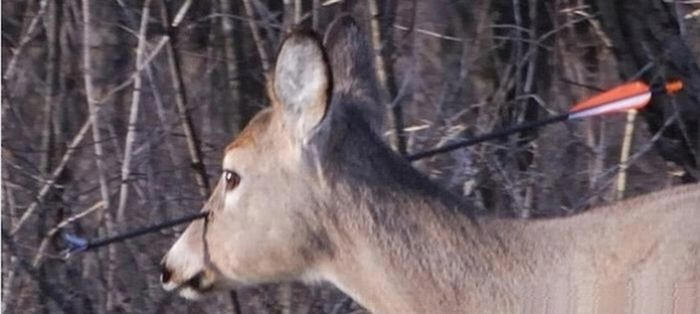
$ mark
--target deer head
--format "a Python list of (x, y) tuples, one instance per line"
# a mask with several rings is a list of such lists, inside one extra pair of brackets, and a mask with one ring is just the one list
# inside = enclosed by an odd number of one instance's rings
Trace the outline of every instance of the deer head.
[(325, 48), (315, 34), (297, 31), (285, 39), (278, 53), (274, 70), (268, 83), (268, 92), (271, 105), (257, 114), (240, 134), (225, 150), (218, 182), (210, 198), (202, 210), (210, 214), (206, 220), (193, 222), (179, 238), (164, 258), (162, 264), (162, 283), (167, 290), (179, 288), (183, 296), (194, 298), (207, 291), (261, 283), (316, 277), (318, 265), (332, 258), (335, 249), (321, 220), (329, 208), (331, 188), (322, 155), (332, 154), (336, 144), (343, 142), (348, 130), (347, 125), (337, 122), (349, 117), (364, 125), (377, 123), (371, 110), (363, 110), (363, 106), (373, 104), (374, 90), (371, 77), (359, 75), (371, 61), (353, 21), (347, 17), (336, 22), (327, 35), (328, 50), (333, 54), (334, 66), (329, 63)]

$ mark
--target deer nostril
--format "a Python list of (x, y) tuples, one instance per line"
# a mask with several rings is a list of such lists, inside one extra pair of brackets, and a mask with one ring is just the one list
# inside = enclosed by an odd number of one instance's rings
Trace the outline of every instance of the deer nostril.
[(185, 284), (186, 285), (196, 289), (200, 289), (202, 285), (203, 273), (204, 272), (200, 272), (188, 280)]
[(162, 263), (161, 266), (161, 281), (162, 283), (166, 283), (170, 280), (172, 273), (165, 264), (166, 263)]

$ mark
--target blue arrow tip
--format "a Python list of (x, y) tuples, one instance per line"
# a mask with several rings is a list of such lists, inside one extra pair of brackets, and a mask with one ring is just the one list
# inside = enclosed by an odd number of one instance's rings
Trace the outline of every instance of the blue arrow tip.
[(75, 235), (64, 233), (63, 236), (65, 242), (67, 243), (68, 247), (67, 252), (69, 253), (78, 252), (82, 251), (86, 249), (88, 245), (88, 241), (85, 238), (79, 237)]

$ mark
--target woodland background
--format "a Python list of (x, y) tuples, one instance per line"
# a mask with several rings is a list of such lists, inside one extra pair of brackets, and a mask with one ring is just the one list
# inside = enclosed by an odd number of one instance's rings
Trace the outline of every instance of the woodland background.
[[(268, 285), (220, 295), (196, 304), (163, 292), (159, 280), (158, 263), (184, 225), (62, 260), (63, 234), (69, 232), (93, 239), (199, 211), (219, 170), (222, 149), (265, 103), (264, 75), (286, 30), (299, 23), (322, 32), (337, 14), (351, 11), (373, 44), (385, 116), (382, 136), (400, 153), (415, 153), (459, 139), (566, 111), (576, 101), (620, 82), (639, 78), (656, 84), (672, 77), (684, 80), (687, 88), (676, 97), (659, 97), (633, 121), (623, 114), (555, 125), (418, 161), (414, 164), (431, 178), (467, 199), (477, 211), (494, 211), (523, 218), (571, 214), (589, 207), (683, 183), (696, 182), (700, 177), (700, 2), (691, 0), (494, 0), (466, 1), (370, 0), (366, 1), (272, 0), (50, 0), (2, 1), (2, 313), (72, 313), (115, 312), (180, 313), (344, 313), (363, 311), (341, 292), (326, 286), (308, 288), (298, 284)], [(620, 163), (625, 137), (629, 140), (629, 161)], [(626, 168), (626, 184), (618, 186), (619, 174)]]

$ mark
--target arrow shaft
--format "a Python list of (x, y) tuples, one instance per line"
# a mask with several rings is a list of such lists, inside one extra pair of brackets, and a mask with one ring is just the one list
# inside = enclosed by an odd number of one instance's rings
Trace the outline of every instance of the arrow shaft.
[(136, 237), (170, 227), (181, 224), (204, 218), (208, 215), (205, 211), (194, 215), (187, 216), (159, 224), (138, 229), (122, 234), (94, 241), (90, 241), (82, 251), (85, 251), (97, 248), (117, 242)]
[(526, 123), (487, 134), (463, 140), (430, 150), (414, 154), (406, 157), (409, 161), (414, 161), (450, 151), (482, 142), (504, 137), (516, 133), (550, 124), (551, 124), (567, 120), (571, 113), (565, 113), (559, 115), (536, 121)]

